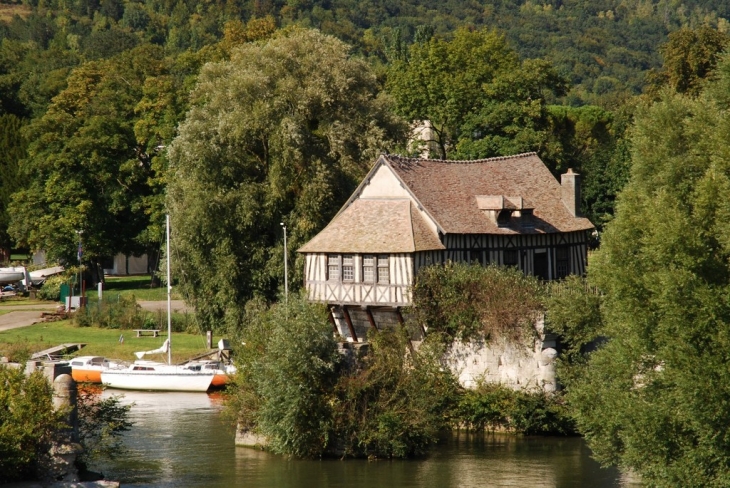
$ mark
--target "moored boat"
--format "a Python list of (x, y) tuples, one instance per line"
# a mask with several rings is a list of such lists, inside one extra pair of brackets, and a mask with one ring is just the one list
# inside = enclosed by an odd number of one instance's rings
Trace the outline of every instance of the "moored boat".
[(231, 375), (233, 375), (236, 371), (235, 366), (230, 364), (224, 364), (220, 361), (216, 360), (195, 360), (184, 365), (185, 368), (196, 371), (214, 371), (214, 376), (210, 386), (213, 388), (221, 388), (227, 385)]
[(5, 267), (0, 269), (0, 284), (9, 284), (19, 282), (25, 278), (25, 267)]
[(204, 392), (209, 389), (215, 375), (215, 371), (209, 370), (195, 371), (182, 366), (165, 364), (149, 361), (137, 361), (124, 369), (106, 369), (101, 372), (101, 382), (111, 388), (135, 390)]
[(102, 371), (109, 369), (119, 369), (125, 367), (124, 363), (109, 360), (100, 356), (81, 356), (72, 359), (70, 363), (72, 370), (72, 376), (75, 381), (89, 383), (102, 383), (101, 376)]

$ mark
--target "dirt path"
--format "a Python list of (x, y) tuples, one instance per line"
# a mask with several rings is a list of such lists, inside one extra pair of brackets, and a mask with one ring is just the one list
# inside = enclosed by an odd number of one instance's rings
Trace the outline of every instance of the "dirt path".
[[(42, 321), (41, 315), (43, 311), (55, 311), (59, 304), (51, 302), (47, 304), (21, 305), (7, 305), (0, 307), (0, 311), (8, 311), (9, 313), (0, 314), (0, 331), (29, 326)], [(160, 311), (165, 312), (167, 308), (167, 301), (137, 301), (141, 308), (148, 311)], [(173, 312), (182, 313), (188, 313), (194, 310), (187, 306), (183, 300), (171, 300), (171, 307)]]
[(11, 329), (29, 326), (42, 321), (42, 312), (38, 311), (14, 311), (9, 313), (0, 315), (0, 331), (10, 330)]

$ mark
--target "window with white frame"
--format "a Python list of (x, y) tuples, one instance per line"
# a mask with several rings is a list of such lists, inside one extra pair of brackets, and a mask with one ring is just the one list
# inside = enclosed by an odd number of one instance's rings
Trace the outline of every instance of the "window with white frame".
[(354, 269), (355, 271), (354, 262), (354, 255), (342, 255), (342, 280), (351, 282), (355, 280), (355, 276)]
[(363, 255), (362, 260), (362, 281), (366, 283), (374, 283), (375, 281), (376, 270), (375, 263), (375, 255)]
[(327, 258), (328, 267), (327, 268), (327, 279), (331, 281), (338, 281), (340, 278), (340, 255), (328, 255)]
[(389, 255), (377, 255), (377, 278), (379, 284), (390, 284), (389, 263)]

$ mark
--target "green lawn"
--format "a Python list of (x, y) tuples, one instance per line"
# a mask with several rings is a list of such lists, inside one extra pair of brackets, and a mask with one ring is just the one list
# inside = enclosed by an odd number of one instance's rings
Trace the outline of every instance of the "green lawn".
[[(103, 294), (108, 297), (120, 295), (125, 297), (134, 295), (137, 300), (167, 300), (166, 289), (163, 284), (163, 286), (152, 287), (151, 283), (152, 281), (149, 275), (141, 276), (107, 277)], [(95, 299), (98, 294), (96, 288), (90, 288), (86, 290), (86, 295), (90, 298)], [(172, 299), (181, 299), (180, 295), (178, 295), (173, 288)]]
[[(27, 346), (34, 352), (65, 343), (85, 342), (87, 346), (80, 351), (77, 355), (98, 355), (121, 360), (135, 360), (133, 352), (155, 349), (161, 346), (166, 336), (155, 338), (149, 337), (137, 338), (132, 330), (104, 329), (93, 327), (77, 327), (68, 320), (56, 322), (42, 323), (26, 327), (0, 332), (0, 355), (7, 355)], [(172, 333), (173, 362), (180, 362), (206, 351), (204, 335), (181, 333)], [(163, 359), (163, 355), (150, 356), (150, 359)], [(121, 334), (124, 338), (123, 344), (119, 340)], [(214, 337), (214, 344), (221, 338)]]

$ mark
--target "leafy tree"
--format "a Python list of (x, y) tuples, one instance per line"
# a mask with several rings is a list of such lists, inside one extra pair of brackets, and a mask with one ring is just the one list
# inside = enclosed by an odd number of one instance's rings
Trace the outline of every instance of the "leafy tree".
[(45, 474), (43, 462), (58, 430), (64, 426), (63, 420), (64, 412), (56, 412), (53, 407), (51, 386), (41, 372), (36, 372), (26, 378), (23, 371), (0, 366), (0, 483), (33, 479)]
[(730, 38), (727, 34), (705, 25), (697, 29), (684, 28), (669, 34), (668, 41), (658, 49), (663, 57), (663, 66), (661, 70), (653, 73), (650, 78), (651, 90), (655, 93), (663, 86), (668, 86), (677, 92), (692, 95), (699, 94), (705, 81), (715, 68), (719, 58), (728, 45)]
[(388, 73), (387, 89), (395, 97), (397, 111), (410, 121), (429, 120), (436, 131), (436, 141), (439, 145), (442, 159), (453, 149), (467, 117), (475, 112), (484, 98), (483, 86), (492, 83), (499, 74), (515, 67), (519, 63), (517, 54), (509, 48), (503, 36), (491, 30), (472, 31), (461, 29), (456, 32), (452, 42), (433, 37), (426, 42), (413, 44), (405, 57), (393, 60)]
[[(708, 95), (695, 99), (665, 92), (659, 102), (638, 111), (633, 131), (631, 180), (618, 199), (616, 218), (607, 225), (600, 251), (591, 264), (589, 275), (604, 293), (602, 313), (608, 343), (592, 355), (584, 376), (568, 384), (568, 397), (575, 409), (578, 424), (599, 461), (635, 470), (647, 484), (654, 486), (726, 486), (730, 481), (730, 441), (724, 433), (730, 418), (730, 390), (727, 379), (730, 375), (727, 358), (730, 317), (730, 308), (727, 298), (730, 287), (730, 241), (727, 228), (730, 217), (730, 156), (724, 143), (730, 133), (729, 112)], [(726, 76), (727, 66), (720, 70)]]
[(10, 207), (12, 216), (10, 232), (17, 242), (35, 249), (45, 249), (51, 257), (75, 262), (77, 231), (83, 231), (84, 255), (92, 264), (102, 257), (121, 252), (132, 254), (144, 251), (151, 243), (143, 238), (149, 222), (144, 204), (146, 198), (151, 192), (147, 181), (153, 174), (146, 148), (139, 145), (134, 135), (135, 107), (142, 96), (143, 86), (147, 77), (161, 74), (164, 68), (161, 48), (143, 46), (111, 60), (86, 63), (73, 71), (68, 81), (68, 87), (56, 97), (44, 116), (30, 124), (26, 134), (29, 139), (28, 158), (22, 163), (21, 174), (27, 181), (27, 188), (15, 193)]
[(279, 303), (268, 308), (259, 300), (250, 301), (247, 308), (247, 323), (240, 336), (245, 344), (237, 354), (239, 370), (231, 404), (240, 426), (264, 435), (268, 441), (268, 447), (275, 452), (309, 458), (330, 455), (354, 457), (406, 457), (423, 454), (437, 441), (439, 431), (448, 425), (459, 388), (450, 372), (441, 367), (442, 348), (435, 344), (422, 344), (417, 353), (408, 349), (409, 340), (404, 331), (382, 331), (371, 337), (366, 354), (347, 358), (338, 351), (323, 305), (308, 303), (304, 294), (290, 297), (288, 304)]
[[(168, 186), (168, 203), (173, 223), (173, 263), (180, 278), (182, 292), (193, 301), (203, 325), (217, 329), (225, 324), (237, 326), (243, 315), (243, 304), (256, 294), (272, 299), (283, 278), (282, 221), (288, 225), (290, 252), (298, 248), (324, 226), (346, 198), (377, 155), (403, 133), (401, 124), (389, 114), (387, 100), (377, 96), (377, 81), (365, 63), (350, 56), (348, 46), (316, 31), (296, 29), (287, 31), (262, 44), (247, 44), (233, 50), (231, 60), (205, 65), (193, 95), (193, 105), (168, 153), (173, 173)], [(301, 282), (301, 266), (297, 266), (291, 283)]]
[(8, 208), (12, 193), (18, 190), (20, 186), (20, 181), (18, 177), (20, 160), (24, 158), (26, 144), (21, 132), (23, 124), (22, 120), (12, 114), (0, 115), (0, 261), (2, 260), (3, 250), (10, 251), (12, 242), (7, 232), (10, 219)]
[(442, 367), (443, 346), (436, 341), (425, 341), (416, 351), (409, 347), (410, 341), (406, 329), (393, 330), (386, 329), (368, 336), (369, 350), (355, 363), (353, 368), (340, 377), (335, 390), (334, 413), (334, 436), (344, 456), (366, 457), (405, 458), (426, 454), (438, 440), (439, 432), (450, 426), (459, 391), (458, 383), (449, 370)]
[(541, 149), (551, 153), (546, 94), (562, 95), (565, 91), (565, 82), (546, 61), (536, 60), (520, 61), (517, 53), (510, 48), (503, 36), (489, 30), (471, 31), (459, 28), (451, 41), (435, 38), (411, 46), (406, 56), (393, 60), (389, 69), (387, 87), (396, 100), (398, 112), (411, 121), (429, 120), (434, 129), (441, 157), (472, 159)]

